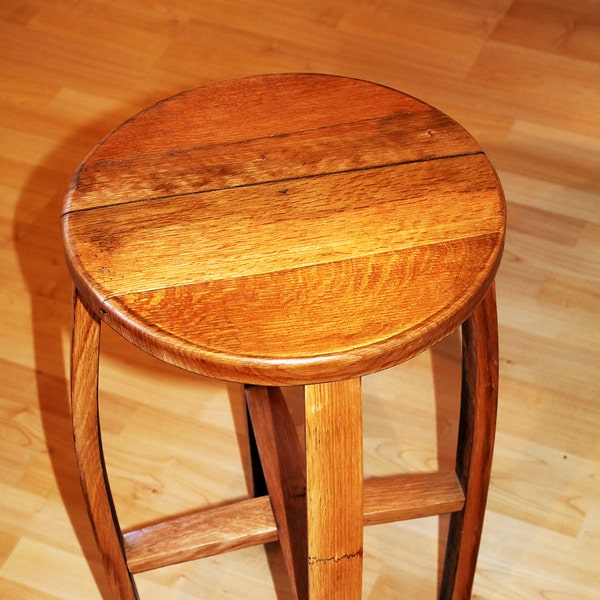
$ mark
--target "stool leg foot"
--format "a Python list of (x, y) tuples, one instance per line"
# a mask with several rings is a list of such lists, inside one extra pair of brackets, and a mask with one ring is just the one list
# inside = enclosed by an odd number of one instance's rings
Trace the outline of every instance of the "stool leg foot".
[(491, 469), (495, 430), (498, 388), (498, 339), (495, 290), (493, 285), (481, 303), (463, 326), (463, 366), (460, 421), (459, 427), (456, 472), (465, 494), (465, 505), (463, 510), (452, 514), (450, 524), (440, 599), (445, 600), (467, 600), (471, 594), (483, 522)]
[(307, 502), (308, 540), (309, 594), (310, 600), (329, 600), (333, 598), (344, 600), (357, 600), (361, 598), (362, 578), (363, 531), (363, 470), (362, 447), (362, 407), (360, 378), (346, 381), (306, 386), (305, 399), (306, 412)]
[(79, 294), (75, 291), (71, 352), (71, 396), (73, 429), (76, 455), (83, 492), (95, 537), (114, 598), (121, 600), (138, 600), (134, 582), (127, 566), (121, 536), (106, 474), (100, 436), (98, 406), (98, 384), (100, 321), (89, 309), (83, 301)]

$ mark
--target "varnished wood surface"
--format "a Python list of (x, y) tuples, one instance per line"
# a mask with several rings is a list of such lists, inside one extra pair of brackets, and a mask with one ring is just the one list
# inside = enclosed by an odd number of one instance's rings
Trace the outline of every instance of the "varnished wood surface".
[(308, 598), (308, 561), (307, 530), (307, 497), (306, 468), (307, 460), (292, 417), (280, 388), (248, 387), (245, 391), (252, 429), (256, 438), (261, 467), (266, 481), (268, 496), (276, 524), (277, 536), (296, 599)]
[[(72, 349), (72, 412), (76, 455), (91, 523), (114, 598), (135, 600), (138, 596), (128, 568), (101, 447), (98, 414), (99, 318), (141, 349), (187, 370), (222, 380), (276, 385), (305, 384), (305, 457), (280, 388), (247, 388), (246, 393), (250, 422), (277, 525), (278, 539), (296, 599), (362, 598), (363, 550), (363, 461), (361, 376), (404, 363), (452, 333), (465, 318), (462, 403), (456, 470), (465, 495), (464, 510), (451, 518), (441, 597), (458, 600), (470, 598), (490, 476), (497, 399), (498, 353), (494, 279), (504, 245), (505, 201), (498, 178), (483, 153), (466, 131), (434, 108), (398, 91), (357, 79), (319, 74), (278, 74), (235, 79), (189, 90), (153, 105), (120, 125), (89, 154), (70, 184), (61, 221), (66, 260), (77, 290)], [(153, 527), (164, 534), (166, 552), (151, 539), (148, 558), (161, 568), (182, 554), (181, 527)], [(234, 522), (247, 520), (242, 505), (230, 514)], [(251, 526), (238, 545), (259, 539)], [(134, 555), (148, 537), (135, 535)], [(117, 183), (130, 181), (123, 191)]]
[[(7, 599), (101, 599), (101, 578), (72, 456), (66, 382), (71, 288), (60, 245), (57, 218), (69, 176), (94, 143), (130, 114), (172, 93), (212, 81), (261, 72), (319, 71), (365, 78), (403, 90), (442, 109), (472, 132), (496, 166), (508, 199), (508, 241), (498, 278), (501, 384), (495, 459), (474, 595), (486, 599), (574, 598), (595, 599), (600, 588), (597, 559), (600, 552), (598, 362), (598, 261), (600, 17), (596, 1), (478, 0), (474, 2), (294, 2), (277, 5), (260, 2), (170, 2), (162, 4), (105, 1), (76, 3), (6, 0), (0, 7), (0, 181), (2, 241), (2, 318), (0, 470), (0, 592)], [(151, 361), (109, 333), (104, 334), (101, 395), (107, 453), (119, 514), (130, 525), (246, 494), (236, 434), (245, 418), (234, 390)], [(454, 337), (402, 367), (365, 379), (365, 475), (450, 466), (456, 421), (457, 341)], [(282, 572), (279, 553), (259, 547), (136, 576), (142, 593), (155, 598), (290, 598)], [(434, 598), (437, 582), (430, 568), (441, 557), (437, 536), (445, 531), (445, 521), (428, 519), (365, 529), (365, 598)]]
[(464, 323), (462, 329), (462, 364), (461, 405), (457, 438), (456, 473), (465, 494), (464, 510), (451, 514), (446, 543), (446, 558), (443, 569), (440, 598), (458, 600), (471, 597), (491, 472), (497, 415), (499, 356), (495, 285), (493, 285), (475, 311)]
[(363, 456), (361, 379), (356, 379), (305, 386), (305, 423), (306, 465), (306, 496), (308, 531), (308, 558), (309, 598), (324, 600), (337, 596), (353, 600), (360, 600), (362, 595), (363, 557)]
[[(278, 534), (271, 504), (268, 495), (255, 498), (247, 498), (220, 506), (210, 507), (125, 532), (124, 539), (128, 565), (133, 574), (156, 569), (159, 565), (171, 565), (195, 559), (276, 541)], [(364, 505), (363, 522), (367, 526), (450, 513), (461, 510), (464, 505), (464, 494), (454, 471), (436, 473), (410, 473), (368, 479), (364, 485)]]
[(101, 318), (139, 347), (168, 362), (208, 376), (230, 381), (276, 385), (313, 383), (356, 377), (392, 366), (422, 352), (457, 328), (477, 305), (496, 273), (502, 252), (505, 227), (504, 198), (496, 174), (478, 145), (462, 127), (430, 106), (400, 92), (357, 79), (318, 74), (278, 74), (235, 79), (193, 89), (155, 104), (118, 127), (91, 152), (73, 177), (65, 203), (62, 226), (67, 262), (78, 289)]
[[(134, 574), (165, 566), (276, 541), (278, 533), (269, 497), (265, 495), (255, 498), (247, 498), (223, 505), (206, 508), (125, 532), (124, 539), (128, 566)], [(428, 473), (409, 473), (384, 477), (369, 478), (364, 483), (364, 501), (363, 524), (369, 526), (460, 511), (464, 505), (464, 495), (455, 473), (449, 471)]]
[(83, 301), (79, 292), (75, 290), (73, 316), (71, 370), (71, 406), (74, 446), (83, 493), (96, 543), (101, 553), (102, 561), (111, 567), (106, 573), (107, 583), (111, 586), (114, 596), (120, 600), (137, 600), (132, 581), (132, 576), (125, 562), (124, 547), (106, 472), (99, 419), (99, 370), (101, 321)]

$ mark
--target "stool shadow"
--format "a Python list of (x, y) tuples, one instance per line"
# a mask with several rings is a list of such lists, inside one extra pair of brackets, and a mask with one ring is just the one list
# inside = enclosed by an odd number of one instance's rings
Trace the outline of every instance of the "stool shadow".
[(69, 366), (64, 361), (63, 341), (71, 328), (72, 283), (64, 260), (59, 223), (64, 193), (72, 174), (89, 149), (124, 116), (107, 113), (80, 130), (60, 144), (39, 163), (23, 187), (13, 219), (13, 241), (31, 304), (31, 319), (37, 400), (47, 452), (59, 494), (81, 549), (102, 597), (108, 600), (110, 595), (80, 487), (78, 470), (73, 449), (68, 377)]
[[(63, 362), (63, 337), (70, 327), (72, 287), (67, 269), (58, 268), (56, 263), (62, 252), (58, 225), (62, 196), (68, 178), (62, 174), (49, 172), (51, 168), (43, 165), (32, 175), (25, 188), (15, 218), (14, 241), (23, 274), (28, 287), (31, 304), (31, 317), (37, 398), (46, 448), (60, 496), (82, 551), (103, 597), (109, 599), (109, 594), (80, 487), (78, 471), (73, 450), (68, 381), (68, 365)], [(31, 222), (28, 217), (33, 204), (40, 201), (39, 194), (49, 188), (53, 194)], [(54, 263), (50, 269), (41, 255), (35, 243), (43, 243)], [(53, 164), (60, 159), (61, 153), (59, 149), (48, 162)]]

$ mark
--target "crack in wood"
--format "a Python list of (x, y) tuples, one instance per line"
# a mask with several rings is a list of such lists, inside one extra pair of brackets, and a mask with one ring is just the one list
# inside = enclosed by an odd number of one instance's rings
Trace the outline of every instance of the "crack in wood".
[(356, 552), (351, 554), (347, 554), (340, 556), (335, 556), (326, 558), (312, 557), (308, 556), (308, 563), (309, 565), (318, 563), (322, 562), (324, 563), (329, 562), (333, 562), (332, 561), (336, 563), (346, 559), (350, 559), (363, 556), (363, 550), (361, 549)]

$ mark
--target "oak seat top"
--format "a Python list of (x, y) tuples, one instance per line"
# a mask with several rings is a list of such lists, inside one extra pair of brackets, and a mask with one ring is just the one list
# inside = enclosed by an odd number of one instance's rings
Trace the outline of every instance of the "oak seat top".
[(222, 82), (191, 90), (155, 104), (119, 126), (90, 153), (77, 171), (67, 194), (61, 222), (66, 256), (76, 287), (95, 313), (130, 341), (163, 360), (218, 379), (277, 385), (319, 382), (354, 377), (392, 366), (421, 352), (453, 331), (474, 309), (493, 281), (502, 254), (505, 220), (503, 195), (493, 168), (473, 138), (453, 120), (427, 104), (389, 88), (354, 79), (324, 75), (294, 74), (261, 76)]

